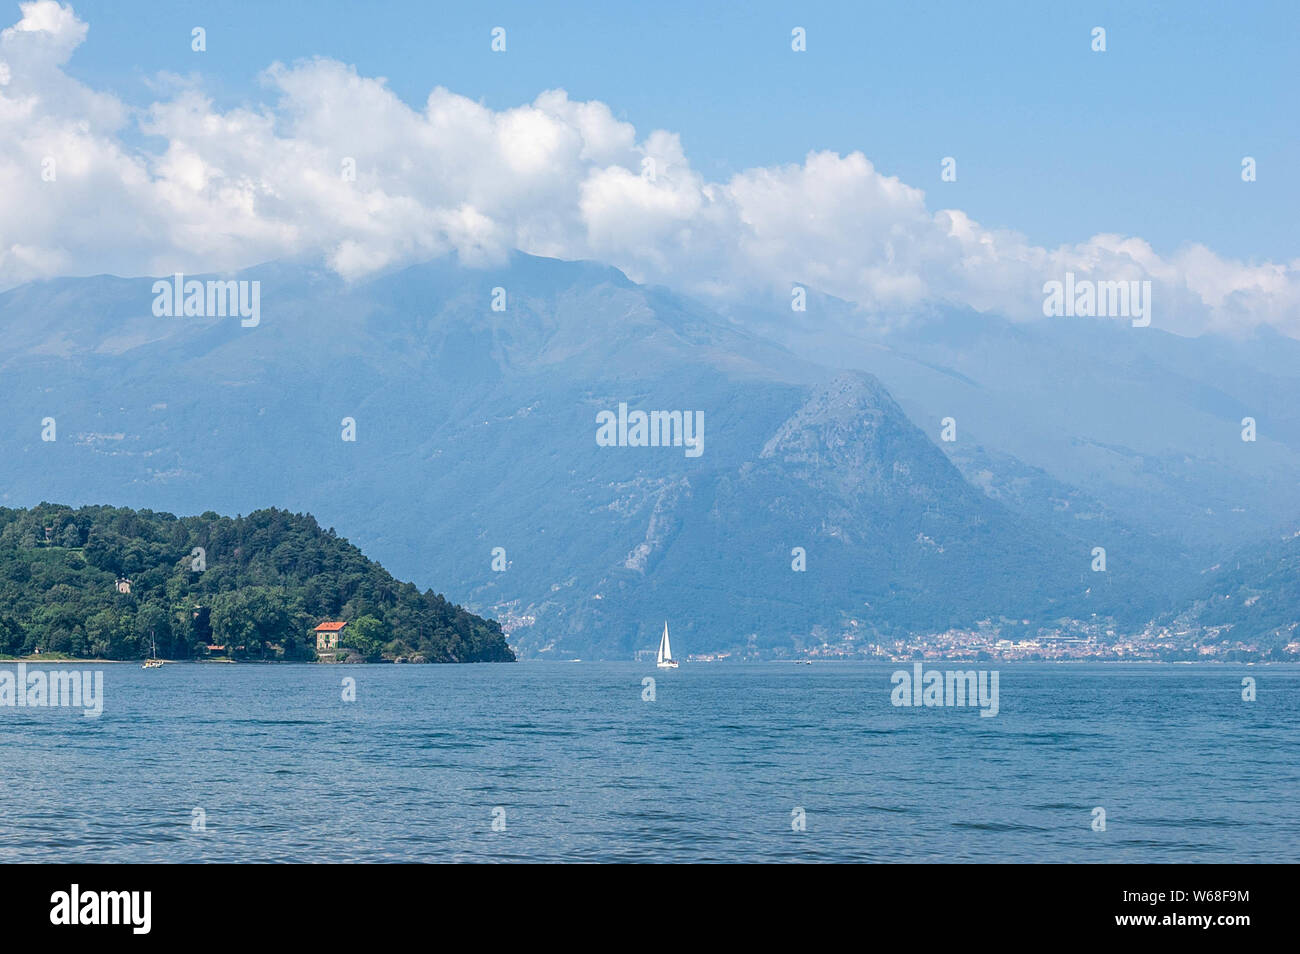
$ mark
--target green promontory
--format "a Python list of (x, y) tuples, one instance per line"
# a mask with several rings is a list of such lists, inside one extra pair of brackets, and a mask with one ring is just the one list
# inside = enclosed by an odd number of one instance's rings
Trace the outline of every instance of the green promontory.
[(479, 662), (515, 660), (498, 623), (472, 614), (432, 592), (398, 580), (332, 529), (323, 530), (312, 516), (268, 508), (231, 519), (211, 512), (192, 517), (106, 506), (71, 507), (46, 503), (30, 509), (0, 508), (0, 654), (58, 653), (109, 659), (133, 659), (148, 656), (154, 646), (160, 658), (202, 659), (214, 645), (231, 658), (306, 660), (316, 659), (314, 627), (324, 620), (348, 621), (339, 644), (347, 656), (372, 660), (397, 659), (414, 662)]

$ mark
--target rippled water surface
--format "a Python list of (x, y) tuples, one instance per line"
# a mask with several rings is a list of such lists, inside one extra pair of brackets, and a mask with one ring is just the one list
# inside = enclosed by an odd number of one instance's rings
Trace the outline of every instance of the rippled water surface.
[[(71, 710), (0, 708), (0, 861), (619, 861), (1296, 861), (1300, 855), (1300, 668), (1293, 666), (995, 664), (1000, 672), (1000, 714), (981, 719), (976, 708), (895, 708), (890, 702), (892, 664), (687, 665), (665, 673), (635, 663), (467, 666), (169, 665), (158, 671), (104, 664), (105, 711), (97, 720)], [(1241, 681), (1247, 674), (1258, 681), (1258, 701), (1242, 702)], [(356, 679), (356, 702), (342, 701), (343, 678)], [(1091, 828), (1096, 806), (1106, 809), (1106, 832)], [(795, 808), (804, 809), (807, 831), (791, 830)], [(655, 678), (655, 701), (642, 701), (646, 676)], [(504, 809), (505, 831), (492, 830), (496, 808)], [(195, 809), (202, 809), (206, 831), (192, 831)]]

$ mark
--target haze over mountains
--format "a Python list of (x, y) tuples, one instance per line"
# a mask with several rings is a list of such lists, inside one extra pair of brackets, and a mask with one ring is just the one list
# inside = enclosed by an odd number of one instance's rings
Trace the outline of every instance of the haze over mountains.
[[(798, 648), (829, 634), (888, 635), (1007, 618), (1045, 625), (1062, 618), (1113, 617), (1122, 629), (1188, 610), (1207, 582), (1203, 572), (1245, 545), (1281, 538), (1300, 516), (1300, 343), (1267, 332), (1252, 340), (1188, 339), (1105, 320), (1045, 320), (1023, 325), (965, 311), (930, 312), (891, 330), (873, 329), (846, 304), (813, 293), (805, 314), (767, 304), (719, 312), (702, 302), (632, 282), (614, 268), (516, 255), (502, 268), (470, 269), (447, 257), (351, 285), (315, 266), (271, 263), (232, 277), (261, 281), (261, 323), (248, 329), (235, 318), (157, 318), (151, 311), (153, 280), (102, 277), (35, 282), (0, 295), (0, 392), (11, 415), (0, 436), (4, 505), (107, 503), (180, 513), (309, 510), (391, 570), (476, 612), (502, 617), (523, 655), (622, 657), (649, 646), (666, 616), (692, 653), (740, 647)], [(597, 446), (597, 413), (628, 409), (703, 412), (703, 454), (691, 458), (682, 447)], [(1259, 440), (1242, 442), (1240, 419), (1257, 418)], [(1093, 547), (1107, 548), (1107, 572), (1092, 573)], [(940, 441), (940, 420), (955, 417), (957, 441)], [(56, 419), (57, 441), (40, 440), (45, 417)], [(343, 418), (355, 419), (356, 442), (342, 440)], [(491, 309), (496, 288), (505, 290), (505, 311)]]
[[(932, 308), (887, 328), (875, 327), (849, 303), (814, 294), (804, 314), (762, 305), (733, 311), (734, 316), (805, 357), (831, 366), (867, 370), (880, 377), (911, 417), (936, 436), (945, 415), (957, 418), (959, 442), (941, 445), (968, 477), (996, 495), (1017, 497), (1016, 485), (1035, 468), (1091, 499), (1090, 511), (1111, 512), (1154, 533), (1175, 537), (1200, 550), (1243, 544), (1288, 527), (1300, 510), (1300, 342), (1266, 328), (1250, 338), (1183, 337), (1153, 328), (1133, 328), (1127, 320), (1072, 318), (1018, 322), (961, 308)], [(1242, 442), (1242, 418), (1257, 419), (1258, 440)]]

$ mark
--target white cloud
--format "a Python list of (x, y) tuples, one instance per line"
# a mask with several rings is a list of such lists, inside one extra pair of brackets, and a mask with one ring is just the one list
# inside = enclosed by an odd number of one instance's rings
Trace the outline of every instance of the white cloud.
[[(703, 294), (737, 296), (802, 282), (884, 314), (938, 298), (1027, 318), (1041, 315), (1042, 283), (1068, 271), (1105, 280), (1150, 279), (1155, 287), (1154, 325), (1184, 332), (1245, 329), (1266, 321), (1300, 337), (1300, 262), (1251, 264), (1224, 259), (1199, 244), (1162, 257), (1140, 238), (1104, 234), (1054, 249), (1033, 246), (1017, 233), (985, 229), (958, 210), (929, 210), (924, 192), (878, 172), (864, 155), (814, 152), (800, 165), (750, 169), (715, 183), (693, 170), (677, 136), (660, 130), (641, 137), (600, 102), (574, 102), (561, 90), (544, 91), (533, 103), (497, 112), (439, 87), (415, 110), (378, 80), (327, 58), (271, 67), (262, 75), (271, 101), (254, 109), (216, 110), (194, 81), (159, 74), (156, 104), (133, 112), (110, 93), (88, 89), (61, 70), (89, 30), (66, 5), (40, 0), (21, 5), (22, 20), (0, 34), (0, 286), (57, 274), (156, 274), (227, 270), (289, 256), (319, 255), (347, 278), (457, 250), (468, 262), (492, 262), (514, 247), (537, 254), (606, 261), (636, 278)], [(153, 138), (149, 150), (126, 144), (133, 125)], [(344, 159), (355, 160), (356, 181), (341, 177)], [(54, 159), (55, 181), (42, 181), (42, 163)]]

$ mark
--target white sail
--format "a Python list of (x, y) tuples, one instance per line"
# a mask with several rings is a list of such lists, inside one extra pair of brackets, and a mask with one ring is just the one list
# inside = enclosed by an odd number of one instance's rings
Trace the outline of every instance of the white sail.
[(662, 662), (672, 659), (667, 622), (665, 622), (664, 630), (658, 650), (657, 658), (657, 662)]

